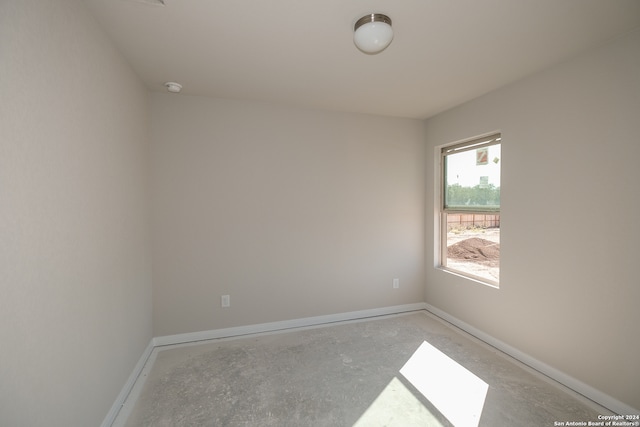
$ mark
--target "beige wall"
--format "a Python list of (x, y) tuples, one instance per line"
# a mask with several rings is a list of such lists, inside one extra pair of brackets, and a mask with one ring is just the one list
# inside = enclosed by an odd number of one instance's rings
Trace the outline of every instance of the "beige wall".
[[(424, 300), (424, 255), (425, 153), (422, 121), (294, 109), (266, 104), (163, 94), (152, 94), (152, 154), (154, 198), (154, 335), (166, 335), (419, 302)], [(220, 308), (220, 295), (231, 295), (231, 308)], [(400, 289), (392, 290), (392, 278), (400, 278)]]
[(100, 425), (151, 338), (151, 284), (148, 227), (148, 100), (144, 87), (105, 37), (81, 1), (3, 0), (0, 4), (0, 426), (93, 426)]
[(640, 169), (640, 32), (627, 37), (430, 119), (426, 124), (430, 168), (435, 162), (435, 146), (499, 129), (503, 134), (502, 171), (501, 285), (499, 290), (462, 279), (434, 268), (434, 168), (428, 176), (427, 277), (427, 302), (555, 368), (636, 408), (640, 408), (640, 383), (638, 327), (640, 323), (640, 282), (636, 268), (639, 254), (640, 228), (638, 224)]
[[(433, 118), (424, 125), (421, 121), (295, 109), (265, 104), (153, 93), (150, 113), (145, 90), (78, 0), (8, 0), (0, 2), (0, 407), (0, 425), (87, 426), (102, 421), (153, 334), (165, 335), (425, 301), (431, 304), (534, 357), (636, 408), (640, 408), (640, 372), (637, 367), (640, 288), (634, 266), (640, 233), (637, 223), (640, 144), (640, 33), (635, 34)], [(498, 290), (472, 283), (434, 269), (434, 146), (499, 129), (503, 131), (502, 289)], [(153, 193), (153, 299), (151, 288), (147, 175), (151, 172)], [(231, 308), (220, 308), (221, 294), (231, 294)], [(392, 290), (391, 280), (400, 277), (401, 289)], [(154, 145), (148, 153), (149, 122)]]

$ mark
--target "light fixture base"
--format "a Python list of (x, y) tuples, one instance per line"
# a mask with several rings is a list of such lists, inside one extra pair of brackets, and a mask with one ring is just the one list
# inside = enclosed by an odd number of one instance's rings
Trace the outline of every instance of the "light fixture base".
[(354, 26), (354, 31), (357, 31), (359, 27), (367, 23), (374, 22), (382, 22), (388, 24), (390, 27), (392, 24), (392, 20), (386, 15), (378, 13), (369, 14), (364, 16), (357, 21)]

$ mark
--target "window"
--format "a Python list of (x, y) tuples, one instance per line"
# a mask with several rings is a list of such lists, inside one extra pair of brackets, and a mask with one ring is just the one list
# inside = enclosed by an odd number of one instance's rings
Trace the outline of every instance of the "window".
[(494, 134), (489, 136), (443, 147), (441, 151), (440, 222), (441, 226), (440, 239), (440, 264), (443, 268), (477, 280), (497, 286), (499, 282), (500, 240), (500, 179), (501, 157), (501, 134)]

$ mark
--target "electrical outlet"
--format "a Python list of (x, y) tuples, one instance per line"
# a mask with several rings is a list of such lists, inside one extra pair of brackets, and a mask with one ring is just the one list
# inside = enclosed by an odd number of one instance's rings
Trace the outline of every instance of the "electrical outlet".
[(224, 308), (230, 307), (230, 296), (228, 295), (222, 295), (221, 298), (221, 306)]
[(400, 283), (399, 278), (394, 278), (393, 281), (393, 287), (394, 289), (398, 289), (400, 285)]

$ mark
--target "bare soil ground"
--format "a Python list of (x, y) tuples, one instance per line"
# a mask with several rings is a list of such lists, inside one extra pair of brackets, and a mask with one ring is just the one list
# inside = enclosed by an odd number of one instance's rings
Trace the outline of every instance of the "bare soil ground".
[(498, 281), (499, 275), (500, 233), (499, 229), (478, 229), (474, 230), (466, 230), (459, 232), (448, 232), (447, 237), (448, 248), (447, 267), (472, 274), (491, 280)]

